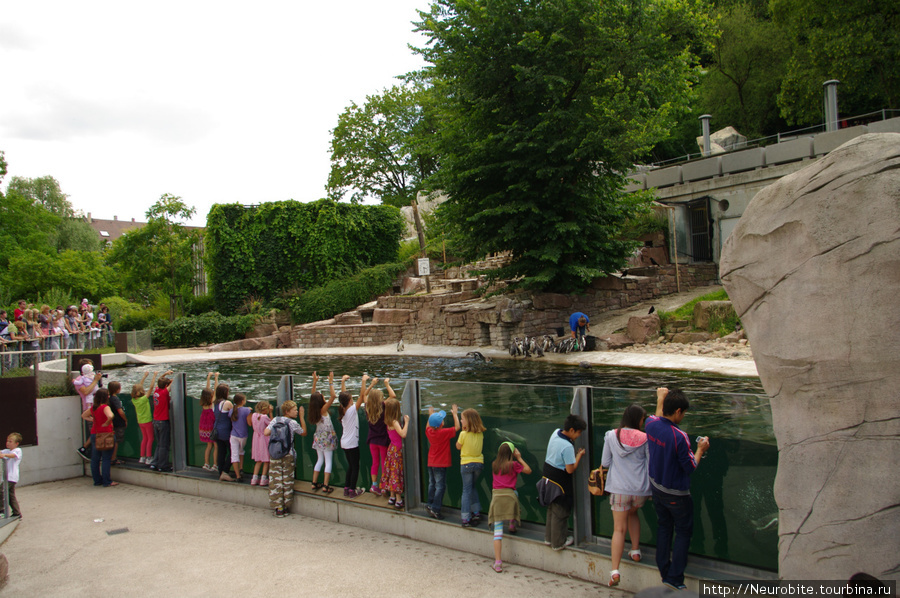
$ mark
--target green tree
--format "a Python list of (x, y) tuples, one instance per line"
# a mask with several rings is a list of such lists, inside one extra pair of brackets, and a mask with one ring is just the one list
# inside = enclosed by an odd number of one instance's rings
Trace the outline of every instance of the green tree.
[(98, 252), (66, 250), (58, 254), (24, 249), (10, 257), (7, 271), (4, 277), (8, 289), (14, 296), (34, 298), (52, 288), (64, 291), (71, 297), (97, 298), (116, 293), (118, 284), (112, 270), (103, 263), (102, 255)]
[(651, 0), (643, 2), (599, 2), (595, 0), (437, 0), (428, 12), (420, 12), (419, 29), (431, 39), (420, 52), (430, 64), (423, 73), (441, 99), (438, 125), (441, 168), (436, 179), (450, 198), (444, 208), (464, 257), (469, 259), (504, 250), (512, 251), (513, 263), (495, 275), (518, 278), (521, 286), (567, 292), (582, 289), (595, 278), (618, 269), (633, 246), (621, 237), (624, 225), (639, 210), (646, 198), (624, 195), (622, 174), (658, 140), (665, 137), (678, 114), (686, 109), (691, 83), (696, 77), (696, 52), (708, 46), (713, 28), (705, 6), (692, 0)]
[(164, 194), (146, 213), (148, 223), (143, 227), (127, 232), (114, 242), (107, 256), (107, 263), (115, 265), (126, 291), (146, 304), (154, 294), (161, 293), (170, 299), (170, 319), (174, 320), (177, 303), (191, 297), (194, 283), (194, 248), (199, 239), (199, 233), (184, 226), (180, 221), (186, 220), (194, 214), (195, 209), (186, 205), (180, 198), (169, 194)]
[(782, 27), (794, 50), (777, 100), (782, 115), (790, 124), (805, 125), (819, 124), (824, 121), (823, 82), (832, 79), (839, 79), (839, 105), (842, 114), (853, 115), (889, 108), (900, 109), (900, 14), (900, 4), (894, 0), (771, 0), (773, 19)]
[(776, 133), (784, 124), (774, 99), (779, 91), (790, 52), (790, 46), (778, 27), (769, 20), (756, 15), (753, 6), (742, 3), (731, 6), (722, 13), (719, 23), (721, 34), (717, 39), (708, 70), (698, 85), (700, 110), (712, 114), (716, 127), (733, 126), (742, 134), (750, 138), (761, 137)]
[(339, 117), (337, 127), (332, 131), (331, 154), (332, 167), (326, 188), (331, 198), (341, 199), (347, 192), (351, 192), (351, 201), (358, 202), (369, 196), (379, 198), (384, 204), (399, 207), (408, 205), (422, 187), (423, 182), (436, 168), (436, 157), (428, 152), (422, 138), (430, 134), (430, 123), (424, 106), (422, 89), (413, 85), (391, 87), (379, 95), (368, 96), (365, 104), (361, 107), (353, 103)]

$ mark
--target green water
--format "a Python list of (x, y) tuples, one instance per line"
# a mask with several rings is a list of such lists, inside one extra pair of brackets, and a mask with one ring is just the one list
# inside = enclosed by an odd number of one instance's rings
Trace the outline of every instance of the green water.
[[(147, 371), (173, 370), (186, 373), (189, 407), (185, 420), (189, 465), (200, 467), (206, 445), (200, 441), (197, 430), (200, 414), (198, 397), (208, 371), (220, 371), (220, 381), (230, 385), (231, 393), (244, 392), (251, 402), (268, 399), (274, 406), (277, 386), (282, 374), (295, 374), (295, 395), (304, 405), (308, 400), (312, 371), (319, 371), (321, 390), (327, 390), (327, 371), (352, 375), (347, 388), (357, 394), (361, 373), (390, 378), (399, 397), (407, 379), (421, 379), (419, 425), (421, 500), (427, 499), (427, 440), (424, 436), (428, 405), (449, 411), (452, 404), (478, 410), (487, 429), (484, 443), (485, 469), (476, 486), (485, 513), (491, 497), (490, 465), (502, 440), (512, 440), (534, 472), (519, 477), (518, 492), (525, 521), (543, 525), (546, 511), (537, 504), (535, 485), (540, 477), (547, 441), (564, 420), (572, 401), (574, 385), (593, 387), (593, 431), (589, 457), (591, 467), (599, 466), (604, 432), (617, 426), (625, 407), (635, 402), (654, 412), (656, 386), (677, 386), (685, 390), (693, 405), (681, 426), (691, 438), (701, 435), (710, 436), (711, 447), (692, 479), (692, 493), (695, 503), (695, 527), (691, 553), (768, 570), (777, 570), (777, 522), (771, 521), (777, 511), (772, 491), (778, 457), (768, 401), (757, 380), (675, 372), (596, 367), (553, 366), (537, 360), (486, 364), (469, 359), (393, 357), (307, 357), (198, 362), (112, 370), (109, 378), (121, 380), (126, 390)], [(301, 480), (311, 481), (316, 452), (311, 449), (314, 426), (299, 443), (296, 476)], [(593, 533), (607, 538), (612, 534), (612, 520), (607, 497), (592, 499)], [(459, 452), (453, 449), (444, 506), (458, 509), (462, 486), (459, 471)], [(367, 421), (361, 413), (360, 430), (362, 459), (359, 486), (369, 487), (371, 459), (366, 449)], [(653, 504), (649, 503), (642, 510), (642, 544), (655, 544), (656, 519)], [(130, 425), (119, 454), (136, 458), (139, 454), (140, 430)], [(341, 450), (336, 450), (331, 485), (342, 488), (347, 464)], [(248, 439), (243, 471), (253, 471)], [(341, 429), (336, 406), (332, 410), (332, 420), (339, 436)], [(135, 421), (130, 400), (122, 400), (131, 421)]]

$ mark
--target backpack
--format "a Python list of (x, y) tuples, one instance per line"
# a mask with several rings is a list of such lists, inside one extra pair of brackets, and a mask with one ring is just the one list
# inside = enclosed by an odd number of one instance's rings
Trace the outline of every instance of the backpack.
[(270, 459), (280, 459), (290, 454), (293, 446), (293, 434), (287, 421), (283, 419), (277, 419), (272, 427), (268, 447)]

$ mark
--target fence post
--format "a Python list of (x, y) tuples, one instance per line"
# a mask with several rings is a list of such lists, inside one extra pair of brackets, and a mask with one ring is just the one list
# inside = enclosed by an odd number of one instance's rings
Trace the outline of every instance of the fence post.
[(406, 490), (406, 501), (405, 510), (421, 507), (421, 456), (419, 434), (420, 389), (419, 380), (413, 379), (406, 383), (401, 396), (401, 413), (410, 415), (410, 420), (403, 446), (404, 468), (404, 483)]
[(575, 444), (576, 451), (582, 447), (586, 451), (580, 465), (574, 473), (574, 539), (576, 545), (593, 539), (592, 502), (588, 487), (588, 481), (592, 459), (592, 431), (593, 427), (592, 416), (592, 388), (584, 386), (575, 387), (571, 409), (571, 413), (582, 417), (587, 423), (587, 428)]
[[(184, 470), (187, 466), (187, 449), (186, 410), (190, 408), (189, 402), (186, 393), (186, 378), (184, 373), (174, 374), (170, 389), (171, 404), (170, 409), (170, 423), (173, 446), (172, 463), (174, 471)], [(167, 467), (167, 464), (157, 464), (157, 467)]]
[(6, 459), (0, 459), (0, 480), (2, 480), (2, 493), (0, 493), (2, 497), (2, 511), (4, 518), (8, 519), (11, 515), (10, 504), (9, 506), (8, 483), (7, 474)]
[(281, 415), (281, 410), (280, 408), (283, 403), (288, 400), (293, 400), (293, 375), (282, 375), (277, 387), (276, 396), (276, 414)]

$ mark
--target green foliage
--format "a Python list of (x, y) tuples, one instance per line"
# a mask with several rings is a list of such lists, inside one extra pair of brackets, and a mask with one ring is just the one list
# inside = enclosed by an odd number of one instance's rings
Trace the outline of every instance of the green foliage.
[[(730, 301), (725, 289), (720, 290), (705, 294), (692, 300), (678, 308), (669, 312), (661, 310), (657, 312), (660, 318), (661, 327), (664, 331), (673, 321), (685, 320), (693, 323), (694, 308), (697, 303), (705, 301)], [(740, 321), (738, 317), (732, 314), (726, 317), (716, 313), (710, 314), (709, 332), (717, 334), (721, 336), (735, 331), (735, 327)]]
[(416, 239), (409, 239), (401, 241), (398, 254), (399, 261), (404, 262), (419, 257), (421, 252), (419, 241)]
[(297, 287), (308, 288), (350, 275), (368, 266), (395, 261), (403, 225), (399, 210), (391, 206), (370, 206), (339, 203), (327, 199), (309, 203), (293, 201), (273, 202), (254, 207), (247, 207), (237, 204), (213, 206), (208, 216), (206, 236), (207, 267), (217, 309), (222, 313), (233, 313), (250, 296), (265, 302), (271, 301), (282, 292)]
[(120, 319), (114, 321), (114, 326), (117, 331), (122, 331), (143, 330), (151, 328), (151, 324), (160, 320), (165, 323), (165, 318), (161, 319), (157, 313), (149, 309), (138, 309), (128, 313)]
[(787, 72), (777, 101), (783, 115), (791, 124), (806, 125), (823, 123), (823, 82), (832, 79), (839, 80), (840, 109), (843, 114), (854, 115), (887, 108), (900, 109), (900, 21), (900, 5), (894, 0), (771, 0), (773, 19), (782, 29), (793, 49)]
[(113, 327), (117, 330), (123, 330), (120, 326), (121, 320), (127, 316), (141, 309), (140, 305), (130, 302), (123, 298), (118, 296), (108, 296), (97, 303), (104, 303), (109, 309), (109, 313), (112, 319)]
[(409, 268), (411, 262), (396, 262), (398, 263), (383, 264), (362, 270), (355, 275), (346, 279), (328, 283), (287, 299), (285, 305), (291, 312), (292, 320), (296, 323), (304, 323), (322, 320), (353, 309), (362, 304), (370, 301), (391, 289), (393, 282), (399, 274)]
[(67, 250), (59, 254), (46, 253), (34, 250), (25, 250), (14, 254), (9, 260), (8, 268), (5, 274), (6, 284), (12, 294), (21, 297), (35, 297), (49, 288), (54, 288), (68, 296), (92, 298), (115, 293), (117, 289), (117, 282), (112, 270), (104, 264), (101, 253)]
[(47, 304), (54, 310), (58, 305), (65, 308), (71, 305), (78, 305), (82, 296), (78, 297), (68, 291), (68, 290), (52, 286), (38, 293), (33, 302), (37, 306)]
[(686, 109), (691, 83), (697, 73), (695, 52), (711, 42), (711, 23), (702, 4), (691, 0), (654, 0), (640, 3), (598, 2), (591, 0), (549, 0), (541, 3), (522, 0), (436, 0), (428, 13), (420, 12), (419, 30), (430, 38), (428, 47), (418, 50), (431, 65), (421, 74), (432, 84), (433, 96), (438, 98), (438, 153), (442, 164), (434, 185), (450, 195), (443, 207), (454, 245), (464, 259), (476, 259), (493, 252), (512, 251), (512, 265), (491, 273), (496, 277), (517, 278), (520, 286), (566, 292), (582, 290), (593, 279), (620, 268), (634, 244), (622, 240), (623, 227), (645, 202), (640, 196), (625, 196), (623, 173), (669, 131), (677, 115)]
[(107, 261), (115, 266), (125, 290), (131, 297), (146, 300), (152, 296), (160, 294), (170, 298), (170, 315), (175, 313), (175, 302), (179, 299), (184, 302), (192, 296), (194, 280), (194, 246), (199, 242), (199, 233), (184, 227), (179, 221), (189, 219), (194, 212), (194, 208), (188, 206), (178, 197), (165, 193), (147, 212), (148, 223), (143, 227), (127, 232), (114, 242), (107, 255)]
[(212, 294), (207, 293), (207, 294), (196, 296), (192, 295), (187, 303), (186, 302), (185, 308), (187, 315), (197, 315), (213, 311), (215, 311), (215, 302)]
[(421, 137), (431, 134), (429, 121), (420, 99), (422, 92), (420, 88), (408, 85), (391, 87), (380, 95), (368, 96), (365, 105), (360, 107), (353, 103), (339, 116), (338, 124), (332, 132), (331, 153), (332, 166), (327, 187), (330, 198), (340, 199), (352, 188), (351, 202), (360, 202), (366, 197), (377, 197), (385, 204), (400, 207), (410, 205), (426, 178), (435, 170), (437, 161), (418, 141)]
[(170, 347), (191, 347), (207, 344), (223, 343), (242, 338), (254, 325), (257, 319), (255, 316), (231, 316), (227, 317), (215, 312), (211, 312), (197, 316), (180, 317), (170, 322), (159, 320), (152, 326), (152, 336), (154, 344), (160, 344)]
[(101, 242), (96, 232), (87, 221), (80, 217), (72, 217), (63, 219), (59, 227), (59, 232), (57, 246), (58, 251), (63, 251), (69, 249), (83, 251), (91, 251), (96, 252), (101, 250)]

